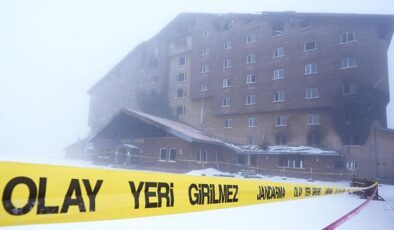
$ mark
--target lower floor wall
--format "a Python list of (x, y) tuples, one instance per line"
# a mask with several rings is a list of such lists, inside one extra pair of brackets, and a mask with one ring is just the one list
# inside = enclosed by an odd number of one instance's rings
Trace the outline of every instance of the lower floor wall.
[[(132, 140), (103, 140), (95, 143), (97, 153), (93, 161), (98, 164), (110, 164), (114, 166), (130, 168), (162, 171), (171, 172), (186, 172), (192, 170), (208, 168), (214, 168), (226, 172), (232, 172), (251, 171), (254, 173), (260, 173), (264, 175), (279, 176), (288, 176), (312, 179), (342, 179), (347, 178), (351, 175), (344, 170), (343, 158), (336, 156), (316, 156), (288, 154), (238, 154), (233, 151), (223, 147), (208, 144), (194, 143), (190, 143), (175, 137), (162, 137), (158, 138), (140, 138)], [(138, 150), (133, 149), (125, 150), (124, 145), (125, 142), (138, 147)]]

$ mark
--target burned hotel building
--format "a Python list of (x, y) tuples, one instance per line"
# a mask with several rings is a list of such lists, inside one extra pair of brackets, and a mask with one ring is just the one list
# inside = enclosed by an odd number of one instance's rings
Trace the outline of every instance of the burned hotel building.
[(253, 169), (263, 173), (308, 176), (312, 174), (318, 176), (330, 175), (345, 176), (353, 174), (371, 178), (394, 179), (394, 130), (387, 128), (386, 106), (390, 102), (387, 52), (392, 38), (394, 17), (390, 15), (378, 15), (278, 12), (265, 12), (258, 14), (222, 14), (184, 13), (179, 15), (153, 37), (137, 46), (88, 91), (90, 98), (89, 124), (92, 135), (87, 139), (92, 145), (95, 156), (115, 152), (116, 161), (126, 153), (128, 164), (163, 169), (191, 169), (211, 167), (227, 170)]

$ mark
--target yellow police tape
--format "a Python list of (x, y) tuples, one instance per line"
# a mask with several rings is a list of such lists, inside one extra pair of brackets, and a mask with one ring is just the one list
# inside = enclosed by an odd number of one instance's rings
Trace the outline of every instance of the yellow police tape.
[(305, 198), (363, 190), (368, 188), (346, 188), (301, 184), (274, 182), (257, 179), (242, 179), (194, 176), (162, 173), (152, 173), (136, 171), (83, 168), (62, 166), (30, 164), (24, 163), (0, 162), (0, 189), (2, 200), (0, 211), (0, 226), (13, 225), (85, 221), (142, 217), (225, 208)]

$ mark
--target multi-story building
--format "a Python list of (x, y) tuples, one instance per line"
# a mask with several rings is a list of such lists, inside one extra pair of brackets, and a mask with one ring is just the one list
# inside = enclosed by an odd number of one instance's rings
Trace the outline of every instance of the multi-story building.
[[(377, 132), (383, 132), (387, 127), (386, 108), (389, 98), (387, 51), (392, 38), (394, 17), (390, 15), (366, 15), (281, 12), (282, 13), (267, 12), (259, 14), (211, 14), (185, 13), (178, 16), (150, 40), (140, 44), (88, 91), (91, 97), (89, 123), (93, 134), (97, 132), (122, 108), (132, 109), (176, 120), (230, 143), (241, 145), (269, 146), (274, 145), (303, 146), (316, 146), (338, 152), (349, 169), (359, 168), (360, 174), (377, 177), (378, 167), (394, 168), (392, 160), (385, 165), (377, 159), (376, 140), (372, 141)], [(394, 171), (383, 170), (388, 175), (394, 176)]]

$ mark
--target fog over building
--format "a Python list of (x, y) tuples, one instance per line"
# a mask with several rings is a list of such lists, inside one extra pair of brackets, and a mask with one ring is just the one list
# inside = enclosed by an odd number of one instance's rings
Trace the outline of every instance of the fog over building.
[(92, 134), (87, 140), (94, 144), (91, 150), (96, 156), (111, 153), (128, 154), (127, 163), (152, 167), (189, 169), (209, 166), (231, 170), (251, 168), (273, 173), (278, 169), (297, 176), (307, 176), (310, 170), (323, 177), (330, 174), (345, 175), (352, 173), (367, 177), (394, 179), (394, 130), (387, 129), (386, 107), (389, 102), (389, 94), (387, 54), (393, 32), (394, 15), (309, 13), (282, 12), (263, 12), (259, 14), (225, 14), (183, 13), (179, 15), (153, 37), (137, 46), (89, 90), (90, 100), (89, 124)]

